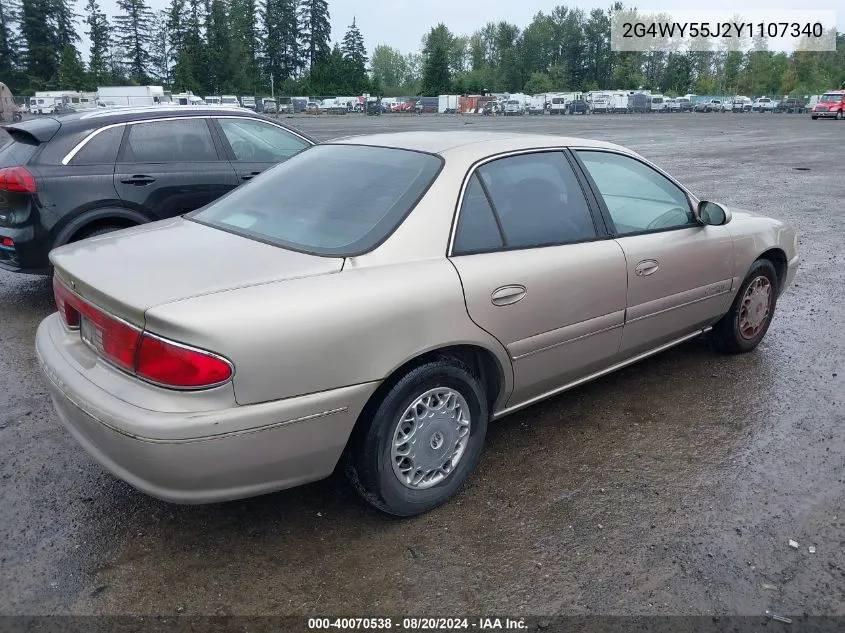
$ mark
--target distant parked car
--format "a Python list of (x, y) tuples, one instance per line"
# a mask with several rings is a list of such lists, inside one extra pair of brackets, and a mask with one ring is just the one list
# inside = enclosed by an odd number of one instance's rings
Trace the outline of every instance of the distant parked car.
[(576, 99), (569, 102), (568, 106), (568, 110), (569, 114), (580, 114), (584, 115), (589, 113), (588, 106), (586, 101), (582, 99)]
[(681, 112), (693, 112), (693, 104), (689, 98), (685, 97), (679, 97), (674, 100), (678, 106), (678, 110)]
[(799, 98), (785, 98), (779, 102), (776, 108), (776, 112), (785, 113), (792, 113), (803, 114), (806, 110), (806, 100)]
[(546, 105), (544, 102), (536, 101), (532, 101), (527, 110), (529, 115), (543, 115), (546, 109)]
[(743, 113), (749, 111), (751, 107), (752, 101), (747, 97), (742, 96), (738, 96), (731, 100), (727, 108), (727, 110), (733, 113)]
[(842, 121), (845, 116), (845, 90), (840, 90), (836, 91), (831, 91), (826, 93), (821, 96), (817, 104), (812, 108), (812, 119), (823, 118), (835, 118)]
[[(630, 150), (601, 141), (469, 132), (423, 134), (414, 132), (339, 139), (316, 145), (194, 213), (53, 250), (56, 311), (39, 325), (34, 348), (58, 417), (98, 463), (143, 492), (175, 503), (208, 503), (253, 496), (322, 479), (339, 469), (366, 502), (391, 515), (414, 516), (432, 509), (455, 495), (479, 463), (489, 422), (707, 333), (716, 349), (737, 355), (758, 347), (773, 322), (779, 295), (791, 288), (799, 261), (796, 232), (782, 221), (698, 199), (674, 179)], [(664, 357), (667, 374), (691, 381), (717, 363), (697, 354), (676, 368)], [(484, 506), (480, 495), (517, 500), (520, 489), (498, 491), (479, 483), (467, 505)], [(64, 474), (69, 490), (98, 485), (74, 468)], [(619, 463), (640, 447), (619, 445)], [(520, 438), (519, 451), (531, 450), (528, 436)]]
[(695, 105), (695, 112), (703, 112), (707, 113), (712, 112), (717, 112), (721, 111), (722, 105), (722, 101), (719, 99), (711, 99), (706, 101), (700, 102)]
[(753, 112), (763, 113), (767, 112), (771, 113), (775, 111), (776, 104), (777, 103), (770, 98), (766, 97), (760, 97), (755, 100), (752, 105), (751, 110)]
[(48, 251), (58, 246), (122, 228), (179, 215), (203, 206), (268, 168), (287, 159), (315, 142), (304, 134), (249, 111), (222, 106), (155, 106), (140, 108), (113, 108), (46, 117), (6, 125), (0, 132), (0, 267), (10, 271), (42, 274), (49, 273)]
[(665, 101), (666, 107), (666, 111), (671, 112), (680, 112), (680, 105), (677, 99), (673, 98), (667, 98)]
[(505, 116), (513, 116), (515, 115), (520, 116), (525, 114), (525, 109), (523, 104), (520, 100), (512, 99), (507, 101), (506, 100), (504, 112)]

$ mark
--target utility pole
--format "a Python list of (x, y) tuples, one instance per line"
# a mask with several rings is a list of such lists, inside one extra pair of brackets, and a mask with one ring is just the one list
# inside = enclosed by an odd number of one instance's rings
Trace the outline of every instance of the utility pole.
[(272, 72), (271, 72), (270, 76), (271, 86), (271, 98), (274, 98), (274, 76)]

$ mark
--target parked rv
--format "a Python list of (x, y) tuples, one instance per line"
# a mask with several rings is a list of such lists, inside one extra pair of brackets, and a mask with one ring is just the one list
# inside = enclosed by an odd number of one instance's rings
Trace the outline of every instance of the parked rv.
[(170, 99), (165, 99), (165, 92), (161, 86), (106, 86), (97, 88), (97, 100), (102, 103), (109, 103), (115, 106), (148, 106), (160, 104)]

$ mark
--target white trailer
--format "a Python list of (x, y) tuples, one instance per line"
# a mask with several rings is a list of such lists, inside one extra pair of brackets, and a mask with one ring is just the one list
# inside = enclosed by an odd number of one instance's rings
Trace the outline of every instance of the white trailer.
[(160, 86), (108, 86), (104, 87), (98, 87), (97, 94), (97, 101), (102, 105), (123, 107), (157, 105), (164, 101), (164, 89)]
[(439, 95), (438, 100), (438, 113), (456, 113), (458, 106), (458, 95)]

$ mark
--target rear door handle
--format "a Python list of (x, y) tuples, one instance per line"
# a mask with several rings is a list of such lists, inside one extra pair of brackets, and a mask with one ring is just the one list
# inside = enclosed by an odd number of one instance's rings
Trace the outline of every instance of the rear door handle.
[(125, 184), (130, 184), (138, 186), (142, 186), (150, 184), (155, 182), (155, 178), (149, 176), (143, 175), (134, 175), (129, 178), (123, 179), (120, 181)]
[(639, 262), (635, 268), (635, 274), (638, 276), (647, 276), (651, 275), (657, 271), (659, 267), (659, 262), (655, 260), (651, 259), (647, 259)]
[(521, 285), (515, 284), (500, 287), (493, 291), (491, 295), (491, 302), (495, 305), (500, 306), (511, 305), (523, 299), (527, 293), (527, 289)]
[(241, 179), (244, 180), (249, 180), (258, 175), (262, 172), (260, 171), (252, 171), (254, 172), (249, 172), (241, 174)]

